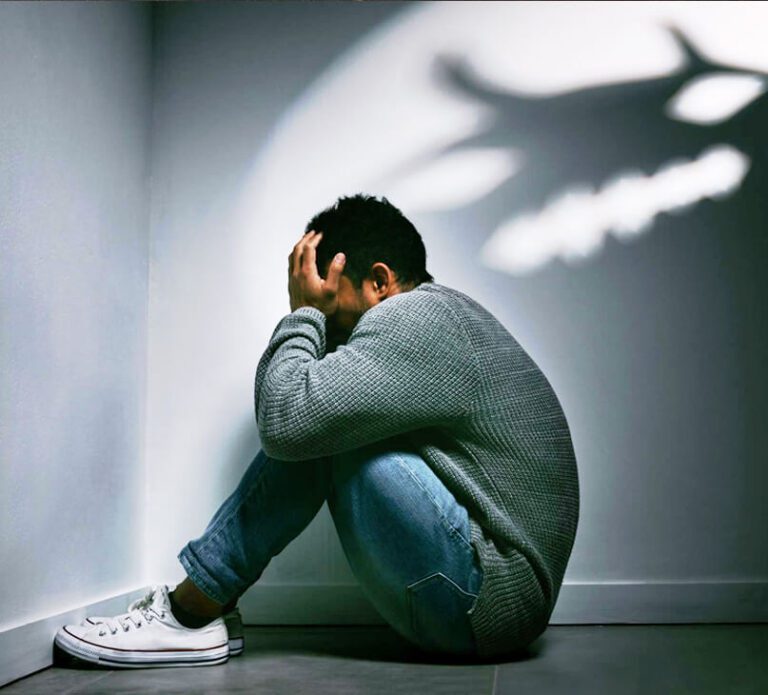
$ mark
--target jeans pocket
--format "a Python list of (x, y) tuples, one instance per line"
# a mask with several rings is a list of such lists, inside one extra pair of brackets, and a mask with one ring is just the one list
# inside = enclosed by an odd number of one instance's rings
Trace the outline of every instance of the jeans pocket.
[(477, 601), (477, 594), (465, 591), (446, 575), (440, 572), (435, 572), (407, 586), (407, 599), (411, 631), (418, 644), (427, 651), (474, 655), (476, 651), (475, 638), (467, 615)]

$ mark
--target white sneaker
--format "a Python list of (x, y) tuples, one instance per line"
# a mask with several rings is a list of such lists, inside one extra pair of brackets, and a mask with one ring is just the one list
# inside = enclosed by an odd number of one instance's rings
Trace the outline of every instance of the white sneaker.
[(79, 625), (66, 625), (56, 633), (55, 644), (66, 653), (83, 660), (115, 668), (169, 667), (217, 665), (226, 662), (229, 657), (228, 635), (223, 618), (218, 618), (202, 628), (192, 629), (182, 626), (171, 613), (167, 586), (156, 587), (144, 598), (132, 604), (128, 612), (104, 619), (94, 624), (85, 621)]
[[(225, 613), (222, 617), (224, 620), (228, 635), (229, 649), (229, 657), (235, 657), (239, 656), (243, 653), (244, 647), (244, 634), (241, 613), (236, 606), (232, 611)], [(95, 625), (104, 622), (110, 618), (102, 616), (90, 616), (83, 619), (82, 625)], [(147, 601), (147, 596), (133, 601), (128, 607), (128, 612), (134, 611)], [(161, 586), (153, 586), (150, 591), (150, 594), (162, 588)]]

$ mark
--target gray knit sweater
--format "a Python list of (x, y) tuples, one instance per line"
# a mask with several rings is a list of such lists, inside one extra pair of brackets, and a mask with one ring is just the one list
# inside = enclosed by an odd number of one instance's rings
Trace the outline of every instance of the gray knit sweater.
[(328, 456), (394, 436), (409, 442), (469, 513), (472, 545), (477, 549), (485, 577), (470, 616), (480, 656), (497, 656), (527, 645), (545, 630), (556, 601), (574, 541), (579, 513), (579, 488), (576, 461), (566, 417), (550, 383), (525, 350), (493, 315), (464, 293), (437, 283), (425, 281), (413, 289), (390, 297), (363, 313), (347, 342), (327, 352), (324, 314), (314, 307), (301, 307), (280, 320), (257, 367), (255, 382), (255, 410), (263, 451), (272, 458), (293, 461)]

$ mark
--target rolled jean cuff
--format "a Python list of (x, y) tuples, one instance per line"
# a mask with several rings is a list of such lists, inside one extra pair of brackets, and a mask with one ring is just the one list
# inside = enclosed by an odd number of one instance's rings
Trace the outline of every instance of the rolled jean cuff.
[(180, 552), (177, 557), (186, 572), (188, 577), (203, 593), (216, 602), (226, 605), (237, 593), (237, 591), (228, 591), (226, 587), (222, 586), (202, 564), (191, 547), (191, 543), (188, 543)]

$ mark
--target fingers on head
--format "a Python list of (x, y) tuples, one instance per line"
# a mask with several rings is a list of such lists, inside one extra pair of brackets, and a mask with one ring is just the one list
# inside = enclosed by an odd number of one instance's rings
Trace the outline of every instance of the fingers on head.
[(300, 240), (296, 243), (288, 257), (289, 265), (289, 271), (298, 271), (302, 264), (309, 268), (315, 261), (316, 255), (315, 249), (321, 240), (322, 232), (317, 232), (313, 229), (304, 234)]
[(308, 238), (304, 246), (303, 257), (303, 261), (307, 269), (310, 270), (316, 265), (316, 249), (321, 240), (322, 232), (315, 232), (313, 231), (310, 238)]

